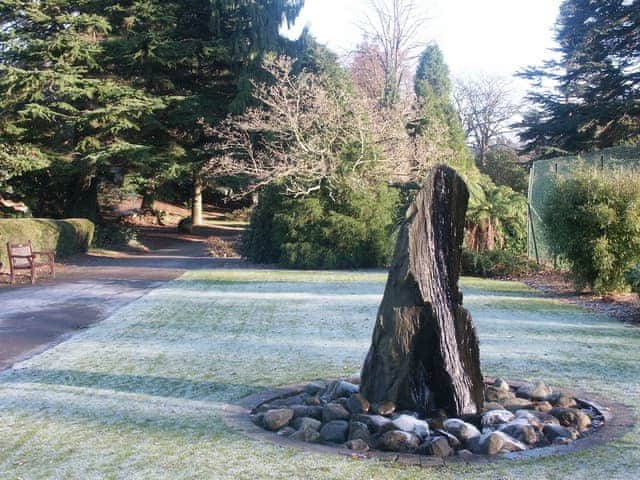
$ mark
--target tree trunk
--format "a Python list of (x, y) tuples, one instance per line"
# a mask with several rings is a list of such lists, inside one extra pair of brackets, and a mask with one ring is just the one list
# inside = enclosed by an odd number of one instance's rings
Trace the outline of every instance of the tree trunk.
[(192, 226), (202, 226), (203, 222), (202, 213), (203, 210), (202, 199), (203, 182), (201, 177), (198, 172), (194, 172), (193, 177), (192, 207)]
[(155, 199), (155, 193), (152, 189), (147, 189), (144, 193), (142, 198), (141, 209), (144, 212), (148, 211), (152, 211)]
[(480, 413), (483, 403), (483, 380), (480, 368), (478, 340), (470, 314), (462, 306), (462, 297), (458, 284), (468, 191), (463, 180), (449, 167), (440, 166), (432, 169), (423, 188), (409, 209), (399, 236), (383, 299), (378, 314), (371, 346), (363, 367), (361, 392), (371, 403), (394, 402), (399, 410), (406, 409), (424, 413), (443, 409), (451, 416)]

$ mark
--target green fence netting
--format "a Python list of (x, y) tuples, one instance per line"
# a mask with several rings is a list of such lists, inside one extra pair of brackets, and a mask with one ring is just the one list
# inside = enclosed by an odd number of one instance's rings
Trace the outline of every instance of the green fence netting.
[(545, 237), (545, 227), (541, 218), (541, 214), (544, 203), (555, 176), (569, 176), (584, 165), (597, 168), (604, 173), (618, 169), (640, 169), (640, 146), (620, 146), (589, 153), (585, 153), (578, 156), (566, 156), (534, 161), (530, 174), (528, 200), (529, 204), (528, 254), (531, 259), (537, 260), (541, 263), (550, 263), (554, 260), (549, 244)]

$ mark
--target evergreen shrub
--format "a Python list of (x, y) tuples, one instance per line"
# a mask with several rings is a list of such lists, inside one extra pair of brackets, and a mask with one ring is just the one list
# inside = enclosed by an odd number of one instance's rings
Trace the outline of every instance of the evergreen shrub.
[(565, 259), (569, 265), (570, 275), (577, 288), (591, 287), (598, 294), (624, 290), (628, 288), (625, 273), (640, 260), (640, 174), (629, 171), (609, 172), (605, 173), (582, 168), (570, 178), (557, 178), (546, 199), (542, 214), (545, 226), (545, 232), (554, 253)]
[(353, 187), (345, 183), (336, 189), (323, 189), (315, 194), (302, 198), (286, 197), (278, 187), (270, 187), (261, 194), (260, 201), (252, 215), (249, 227), (243, 240), (242, 254), (255, 263), (279, 264), (290, 268), (315, 269), (371, 268), (389, 266), (395, 241), (393, 226), (399, 204), (399, 193), (385, 185)]

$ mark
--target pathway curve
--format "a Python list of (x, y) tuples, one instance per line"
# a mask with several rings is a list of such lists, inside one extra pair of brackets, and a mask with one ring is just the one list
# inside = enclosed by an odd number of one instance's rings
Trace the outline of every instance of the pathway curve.
[(73, 257), (58, 267), (56, 280), (39, 279), (37, 285), (24, 285), (13, 287), (0, 288), (0, 371), (10, 368), (14, 363), (39, 353), (64, 340), (74, 333), (106, 318), (120, 308), (139, 298), (155, 288), (182, 275), (185, 271), (241, 266), (243, 261), (236, 259), (218, 259), (208, 256), (205, 238), (180, 236), (175, 234), (156, 234), (153, 238), (154, 249), (148, 254), (123, 254), (116, 257), (85, 255)]

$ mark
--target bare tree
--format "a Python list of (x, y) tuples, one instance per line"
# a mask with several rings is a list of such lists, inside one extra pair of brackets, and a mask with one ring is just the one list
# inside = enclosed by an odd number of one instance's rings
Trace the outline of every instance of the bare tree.
[(371, 12), (364, 15), (364, 19), (360, 26), (363, 31), (365, 39), (364, 45), (369, 47), (370, 52), (374, 52), (383, 75), (384, 87), (382, 92), (381, 103), (385, 106), (390, 106), (395, 104), (400, 100), (403, 86), (410, 81), (412, 64), (416, 57), (419, 46), (417, 42), (418, 33), (423, 28), (427, 18), (420, 14), (421, 10), (418, 0), (368, 0)]
[[(205, 127), (212, 141), (209, 146), (212, 156), (206, 171), (211, 176), (244, 175), (251, 179), (250, 192), (272, 183), (281, 182), (285, 185), (286, 193), (293, 196), (304, 196), (332, 183), (339, 169), (350, 168), (358, 171), (362, 181), (385, 174), (385, 164), (376, 157), (371, 145), (371, 138), (376, 136), (366, 111), (366, 105), (346, 89), (338, 87), (323, 77), (304, 71), (294, 76), (292, 58), (280, 57), (264, 65), (273, 78), (272, 83), (254, 83), (255, 97), (261, 106), (248, 109), (244, 114), (230, 117), (218, 127)], [(347, 162), (343, 161), (346, 150), (352, 153)]]
[(468, 139), (470, 139), (478, 153), (482, 165), (486, 165), (486, 160), (490, 147), (494, 144), (509, 131), (511, 122), (519, 107), (512, 99), (510, 82), (502, 78), (482, 75), (474, 78), (458, 79), (454, 85), (454, 98), (461, 121)]

